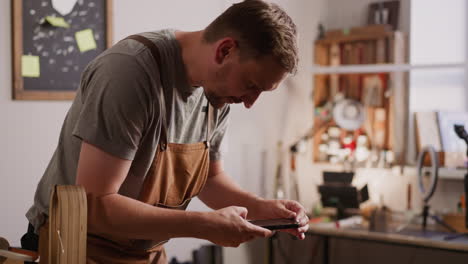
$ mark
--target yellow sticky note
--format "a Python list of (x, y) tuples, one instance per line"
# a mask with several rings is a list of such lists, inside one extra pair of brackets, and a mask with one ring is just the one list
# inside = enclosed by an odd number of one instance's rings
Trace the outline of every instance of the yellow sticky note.
[(47, 16), (46, 16), (45, 20), (53, 26), (58, 27), (69, 28), (70, 26), (64, 19), (63, 17)]
[(22, 76), (25, 77), (40, 77), (40, 63), (39, 56), (25, 55), (23, 55), (21, 60), (22, 72)]
[(80, 52), (85, 52), (87, 51), (96, 49), (97, 47), (96, 43), (94, 38), (92, 29), (84, 29), (86, 30), (79, 31), (75, 33), (75, 36), (77, 43)]

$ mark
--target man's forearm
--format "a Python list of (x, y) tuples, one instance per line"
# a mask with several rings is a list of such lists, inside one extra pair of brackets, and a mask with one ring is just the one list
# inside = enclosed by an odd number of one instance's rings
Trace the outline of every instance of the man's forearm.
[(260, 219), (263, 217), (260, 209), (260, 203), (263, 199), (253, 194), (243, 190), (227, 175), (223, 172), (219, 173), (219, 174), (209, 177), (202, 191), (199, 195), (199, 197), (206, 205), (215, 210), (233, 205), (238, 206), (246, 207), (248, 211), (247, 219)]
[(172, 238), (179, 237), (189, 237), (202, 238), (203, 229), (207, 218), (206, 213), (196, 212), (189, 212), (160, 208), (117, 194), (109, 194), (97, 198), (92, 195), (88, 195), (88, 218), (89, 228), (91, 233), (106, 234), (131, 239), (144, 239), (162, 241)]

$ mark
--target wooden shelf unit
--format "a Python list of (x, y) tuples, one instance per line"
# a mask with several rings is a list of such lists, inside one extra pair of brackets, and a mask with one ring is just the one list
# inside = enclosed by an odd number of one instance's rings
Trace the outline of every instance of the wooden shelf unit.
[[(407, 129), (408, 94), (406, 82), (406, 74), (403, 70), (394, 72), (364, 73), (347, 73), (343, 74), (327, 73), (314, 73), (314, 90), (313, 94), (314, 112), (335, 99), (335, 94), (340, 93), (348, 99), (359, 101), (365, 105), (367, 116), (365, 124), (360, 128), (370, 141), (374, 140), (372, 146), (376, 149), (375, 138), (371, 138), (368, 122), (372, 122), (369, 118), (376, 111), (385, 112), (385, 124), (383, 130), (385, 137), (384, 142), (378, 142), (377, 146), (379, 150), (390, 150), (394, 155), (394, 164), (404, 164), (407, 141), (406, 133)], [(402, 32), (390, 30), (386, 25), (375, 25), (345, 30), (335, 30), (326, 32), (324, 37), (314, 43), (314, 62), (317, 67), (342, 67), (342, 65), (364, 65), (372, 67), (372, 65), (384, 65), (403, 64), (405, 60), (405, 40)], [(327, 162), (319, 152), (319, 147), (322, 135), (328, 127), (337, 125), (333, 120), (325, 125), (321, 118), (314, 114), (314, 126), (322, 126), (315, 135), (313, 139), (313, 162)], [(369, 81), (373, 78), (380, 81), (383, 86), (378, 89), (382, 97), (379, 104), (369, 104), (368, 97)]]

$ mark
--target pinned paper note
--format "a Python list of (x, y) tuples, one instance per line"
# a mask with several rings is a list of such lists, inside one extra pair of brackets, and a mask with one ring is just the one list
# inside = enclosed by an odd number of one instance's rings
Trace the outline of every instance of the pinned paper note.
[(94, 38), (92, 29), (84, 29), (86, 30), (79, 31), (75, 33), (75, 36), (77, 43), (80, 52), (84, 52), (98, 48), (97, 47), (97, 46)]
[(54, 9), (63, 16), (67, 15), (68, 14), (72, 11), (74, 7), (77, 2), (77, 0), (52, 0), (51, 2)]
[(25, 77), (40, 77), (40, 63), (39, 56), (25, 55), (23, 55), (21, 60), (22, 72), (22, 76)]
[(64, 19), (63, 17), (47, 16), (46, 16), (45, 20), (50, 24), (53, 26), (58, 27), (69, 28), (70, 26)]

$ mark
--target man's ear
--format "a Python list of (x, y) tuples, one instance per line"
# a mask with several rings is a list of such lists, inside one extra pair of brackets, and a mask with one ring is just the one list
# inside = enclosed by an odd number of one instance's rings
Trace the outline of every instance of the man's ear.
[(215, 59), (216, 63), (221, 64), (227, 59), (225, 58), (232, 57), (234, 51), (237, 47), (237, 43), (233, 38), (227, 37), (218, 41), (215, 55)]

